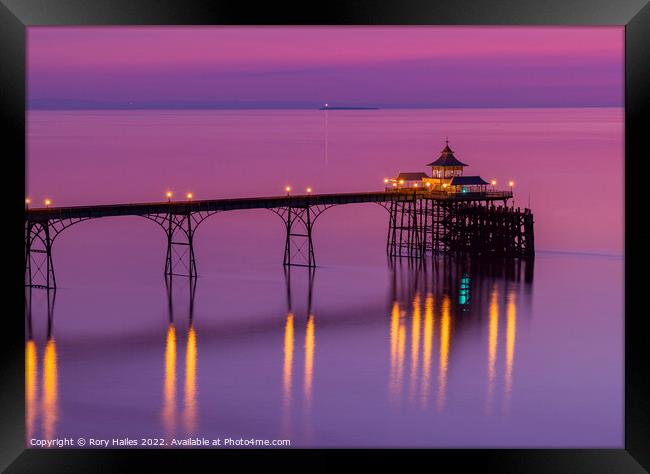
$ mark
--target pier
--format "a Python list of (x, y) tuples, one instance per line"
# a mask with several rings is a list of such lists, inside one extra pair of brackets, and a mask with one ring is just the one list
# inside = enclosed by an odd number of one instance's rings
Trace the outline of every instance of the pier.
[(207, 218), (217, 213), (250, 209), (267, 209), (280, 217), (285, 228), (284, 266), (316, 267), (316, 261), (312, 236), (315, 222), (322, 213), (334, 206), (367, 203), (377, 203), (389, 212), (386, 253), (391, 257), (424, 258), (428, 253), (462, 254), (502, 257), (534, 257), (533, 215), (530, 209), (508, 207), (508, 200), (513, 198), (513, 181), (509, 182), (510, 190), (497, 190), (495, 179), (489, 183), (478, 176), (467, 176), (462, 173), (468, 165), (457, 160), (447, 141), (439, 157), (431, 163), (431, 177), (423, 172), (402, 172), (392, 179), (385, 178), (383, 191), (327, 194), (313, 194), (310, 187), (304, 195), (292, 195), (288, 186), (283, 196), (196, 200), (188, 193), (186, 201), (173, 200), (170, 191), (165, 202), (62, 207), (50, 207), (50, 200), (45, 200), (46, 208), (30, 208), (27, 198), (25, 217), (25, 286), (41, 288), (56, 288), (52, 253), (54, 241), (64, 230), (77, 223), (91, 219), (120, 216), (140, 216), (158, 224), (165, 233), (167, 245), (164, 276), (197, 276), (194, 239), (197, 228)]
[(27, 208), (25, 214), (25, 285), (40, 288), (56, 288), (56, 280), (52, 253), (54, 241), (66, 229), (85, 220), (119, 216), (140, 216), (158, 224), (166, 234), (167, 245), (164, 274), (169, 276), (178, 275), (193, 277), (197, 275), (194, 241), (196, 230), (205, 219), (217, 213), (249, 209), (267, 209), (282, 218), (286, 235), (283, 264), (315, 267), (316, 261), (312, 237), (316, 220), (324, 212), (332, 206), (366, 203), (375, 203), (387, 210), (389, 215), (388, 224), (387, 253), (392, 257), (422, 258), (428, 253), (466, 252), (471, 254), (513, 257), (534, 256), (533, 229), (533, 216), (529, 209), (516, 209), (507, 206), (507, 201), (512, 198), (512, 191), (459, 192), (440, 192), (423, 189), (399, 189), (379, 192), (292, 195), (248, 198), (177, 201), (86, 206)]

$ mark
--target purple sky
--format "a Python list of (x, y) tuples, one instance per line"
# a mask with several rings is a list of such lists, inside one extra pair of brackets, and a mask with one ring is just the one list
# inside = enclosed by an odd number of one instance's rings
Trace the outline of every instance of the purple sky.
[(29, 27), (28, 32), (28, 88), (30, 108), (127, 107), (310, 107), (327, 102), (333, 105), (372, 105), (384, 107), (423, 107), (618, 106), (623, 105), (623, 69), (624, 27), (231, 27)]

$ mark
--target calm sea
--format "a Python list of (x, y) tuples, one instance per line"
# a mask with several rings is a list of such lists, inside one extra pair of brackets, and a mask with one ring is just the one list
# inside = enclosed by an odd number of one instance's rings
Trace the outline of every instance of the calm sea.
[(197, 198), (279, 195), (288, 184), (298, 193), (309, 185), (316, 193), (382, 190), (383, 179), (404, 171), (427, 171), (425, 164), (437, 158), (447, 136), (458, 158), (469, 165), (465, 174), (496, 180), (502, 189), (514, 179), (515, 205), (534, 209), (537, 256), (532, 264), (429, 259), (420, 264), (386, 259), (387, 211), (375, 204), (335, 206), (319, 217), (313, 232), (318, 269), (283, 271), (284, 227), (277, 215), (265, 210), (220, 213), (200, 224), (195, 239), (199, 277), (194, 288), (178, 277), (169, 288), (164, 281), (165, 235), (153, 222), (137, 217), (108, 218), (79, 223), (64, 231), (54, 243), (54, 261), (59, 287), (55, 295), (37, 289), (31, 293), (26, 350), (27, 438), (178, 438), (289, 439), (293, 447), (623, 447), (623, 110), (589, 109), (470, 109), (343, 111), (249, 110), (239, 111), (31, 111), (28, 115), (28, 193), (34, 203), (50, 198), (55, 206), (164, 200), (164, 192), (171, 189), (179, 200), (189, 191)]

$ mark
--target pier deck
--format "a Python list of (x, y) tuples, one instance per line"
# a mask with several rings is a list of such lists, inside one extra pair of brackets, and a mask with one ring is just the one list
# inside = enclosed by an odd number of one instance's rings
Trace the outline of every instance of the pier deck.
[(38, 208), (29, 208), (26, 212), (26, 220), (37, 221), (52, 219), (71, 219), (153, 214), (177, 213), (192, 212), (212, 212), (251, 209), (268, 209), (286, 207), (302, 207), (318, 205), (338, 205), (358, 203), (376, 203), (417, 199), (428, 199), (450, 201), (505, 201), (513, 197), (510, 191), (492, 191), (480, 193), (448, 193), (423, 191), (395, 191), (346, 193), (316, 194), (264, 197), (224, 198), (220, 199), (181, 201), (172, 201), (99, 205)]

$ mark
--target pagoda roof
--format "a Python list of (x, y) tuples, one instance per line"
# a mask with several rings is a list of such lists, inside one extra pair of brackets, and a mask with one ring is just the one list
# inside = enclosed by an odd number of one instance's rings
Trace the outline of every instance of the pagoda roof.
[(439, 158), (431, 163), (430, 163), (425, 166), (448, 167), (463, 167), (468, 165), (461, 162), (454, 156), (453, 152), (449, 146), (447, 142), (445, 148), (443, 149)]
[(422, 172), (400, 172), (394, 179), (398, 181), (400, 180), (409, 181), (414, 181), (421, 180), (425, 178), (429, 178), (429, 177), (426, 173)]
[(490, 184), (484, 180), (479, 176), (456, 176), (452, 178), (450, 185), (452, 186), (461, 185), (485, 185)]

